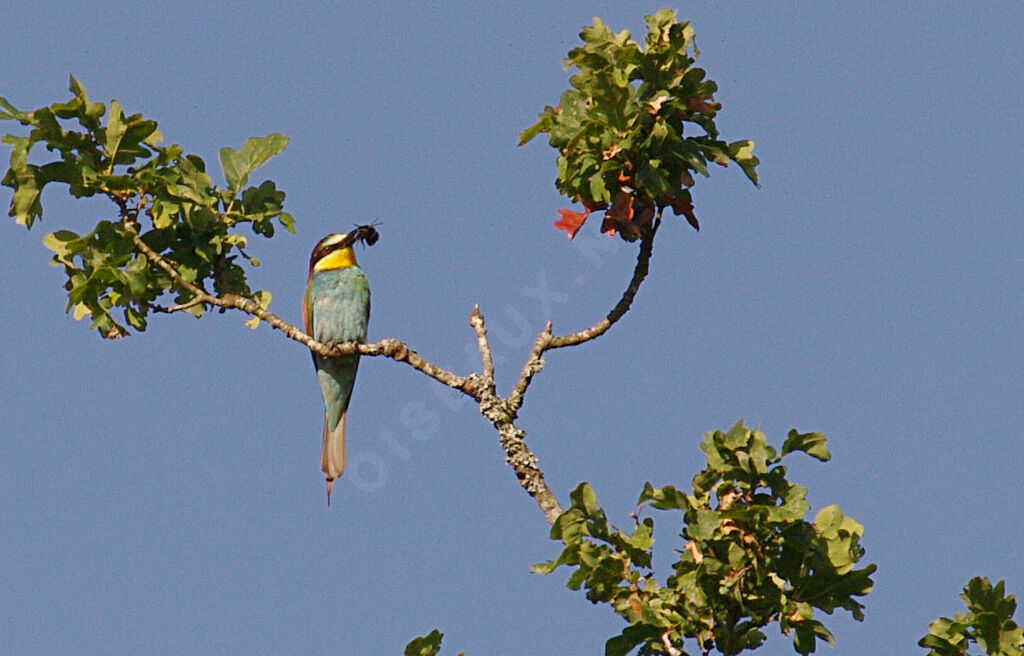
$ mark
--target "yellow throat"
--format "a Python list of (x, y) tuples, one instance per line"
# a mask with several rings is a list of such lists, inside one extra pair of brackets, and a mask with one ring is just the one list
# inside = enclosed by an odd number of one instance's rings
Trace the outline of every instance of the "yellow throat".
[(316, 262), (313, 269), (314, 272), (319, 272), (358, 265), (352, 247), (345, 248), (333, 251)]

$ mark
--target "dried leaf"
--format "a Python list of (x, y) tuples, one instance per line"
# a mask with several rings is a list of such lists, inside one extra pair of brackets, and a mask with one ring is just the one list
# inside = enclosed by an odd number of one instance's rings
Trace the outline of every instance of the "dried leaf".
[(621, 145), (617, 143), (614, 143), (602, 151), (602, 160), (606, 161), (612, 159), (622, 151)]
[(664, 104), (666, 102), (669, 100), (669, 96), (663, 94), (648, 103), (648, 107), (647, 112), (652, 115), (656, 115)]
[(639, 235), (633, 223), (633, 194), (621, 189), (616, 195), (610, 208), (606, 213), (601, 228), (601, 232), (613, 234), (619, 233), (626, 239), (635, 238)]
[(735, 504), (742, 496), (737, 490), (729, 490), (721, 495), (719, 509), (722, 510), (727, 510), (733, 507)]
[(703, 556), (699, 549), (694, 541), (690, 540), (685, 544), (685, 548), (688, 550), (692, 557), (695, 564), (699, 565), (703, 560)]
[(578, 212), (568, 209), (559, 209), (557, 211), (561, 217), (558, 221), (554, 222), (554, 225), (557, 229), (565, 231), (569, 240), (572, 240), (587, 218), (590, 213), (590, 209), (586, 209), (583, 213)]
[(638, 198), (634, 200), (633, 207), (634, 215), (633, 222), (635, 226), (644, 229), (648, 228), (652, 223), (655, 212), (654, 204), (647, 200)]
[(106, 339), (122, 339), (128, 335), (127, 331), (119, 326), (113, 324), (102, 336)]
[(692, 202), (692, 198), (688, 190), (677, 197), (668, 199), (668, 203), (672, 208), (676, 215), (682, 215), (686, 217), (688, 222), (694, 229), (699, 231), (700, 227), (694, 212), (694, 207)]
[(713, 115), (719, 110), (721, 106), (713, 101), (712, 95), (707, 95), (690, 97), (687, 101), (687, 106), (695, 113), (709, 114)]

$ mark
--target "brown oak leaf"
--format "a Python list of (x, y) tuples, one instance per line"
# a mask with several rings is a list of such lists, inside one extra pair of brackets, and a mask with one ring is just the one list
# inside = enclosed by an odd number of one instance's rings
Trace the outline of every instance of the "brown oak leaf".
[(670, 207), (671, 206), (676, 215), (682, 215), (686, 217), (689, 224), (695, 229), (699, 231), (700, 227), (694, 209), (691, 193), (687, 190), (678, 196), (666, 199)]
[(602, 233), (614, 234), (619, 233), (624, 239), (631, 240), (639, 237), (639, 232), (633, 222), (634, 211), (633, 206), (633, 194), (624, 190), (620, 190), (613, 199), (611, 207), (606, 211), (601, 229)]

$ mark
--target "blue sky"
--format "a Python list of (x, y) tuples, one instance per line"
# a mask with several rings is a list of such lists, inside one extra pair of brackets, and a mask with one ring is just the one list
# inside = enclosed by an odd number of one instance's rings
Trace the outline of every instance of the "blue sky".
[[(717, 170), (694, 189), (701, 232), (671, 218), (659, 233), (651, 273), (629, 315), (598, 342), (550, 354), (525, 403), (520, 421), (554, 491), (564, 502), (578, 481), (589, 480), (612, 517), (624, 525), (643, 483), (686, 485), (703, 464), (700, 436), (744, 417), (779, 445), (789, 427), (828, 433), (833, 462), (795, 461), (790, 476), (809, 487), (814, 509), (834, 502), (865, 525), (866, 560), (879, 566), (863, 623), (827, 617), (839, 641), (832, 654), (912, 653), (932, 618), (960, 610), (959, 591), (973, 574), (1006, 579), (1008, 591), (1024, 596), (1024, 440), (1024, 268), (1022, 4), (702, 3), (677, 7), (695, 25), (702, 64), (719, 84), (724, 138), (755, 140), (763, 188), (754, 190), (737, 168)], [(322, 409), (309, 355), (274, 330), (247, 330), (242, 314), (156, 317), (147, 333), (108, 343), (64, 314), (63, 277), (40, 242), (46, 231), (83, 228), (111, 210), (55, 191), (44, 197), (45, 220), (29, 234), (10, 220), (0, 223), (0, 328), (7, 342), (0, 368), (0, 649), (4, 654), (399, 654), (407, 641), (436, 627), (446, 633), (445, 654), (599, 654), (621, 621), (564, 587), (564, 571), (541, 579), (527, 568), (558, 553), (542, 515), (506, 466), (494, 432), (469, 402), (391, 360), (363, 360), (349, 418), (350, 467), (327, 509), (318, 464)], [(381, 241), (360, 257), (374, 296), (369, 338), (400, 337), (430, 360), (464, 374), (479, 368), (466, 315), (479, 302), (492, 332), (500, 388), (506, 393), (537, 332), (549, 317), (562, 332), (592, 324), (617, 301), (635, 261), (634, 247), (602, 237), (589, 223), (572, 244), (550, 225), (566, 202), (554, 191), (554, 153), (542, 140), (516, 149), (517, 136), (568, 84), (560, 61), (593, 15), (639, 36), (656, 3), (318, 3), (183, 6), (99, 1), (87, 10), (37, 2), (6, 8), (0, 59), (0, 93), (22, 109), (63, 100), (73, 72), (92, 96), (158, 120), (166, 139), (204, 157), (215, 172), (218, 148), (279, 130), (292, 138), (288, 149), (259, 172), (285, 190), (299, 233), (254, 243), (254, 286), (274, 292), (271, 309), (297, 323), (308, 252), (322, 235), (380, 218)], [(656, 533), (665, 563), (679, 525), (660, 514)], [(763, 654), (794, 653), (773, 628)]]

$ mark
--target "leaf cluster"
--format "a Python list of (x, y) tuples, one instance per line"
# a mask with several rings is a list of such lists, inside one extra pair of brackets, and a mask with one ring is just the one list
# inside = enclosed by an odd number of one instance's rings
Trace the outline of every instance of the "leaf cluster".
[[(439, 630), (435, 629), (428, 634), (414, 639), (408, 643), (404, 651), (404, 656), (435, 656), (440, 652), (443, 635)], [(465, 652), (459, 652), (458, 656), (465, 656)]]
[(929, 649), (928, 656), (967, 656), (969, 647), (974, 643), (989, 656), (1019, 656), (1024, 653), (1024, 629), (1011, 620), (1016, 610), (1016, 601), (1013, 595), (1006, 596), (1004, 592), (1004, 581), (999, 581), (993, 586), (987, 578), (975, 577), (970, 580), (960, 596), (966, 604), (968, 610), (956, 614), (954, 618), (941, 617), (930, 624), (929, 633), (918, 642), (919, 646)]
[[(29, 229), (42, 217), (41, 193), (48, 183), (64, 183), (74, 198), (105, 196), (117, 206), (117, 218), (101, 220), (85, 234), (63, 229), (46, 235), (43, 243), (54, 252), (53, 262), (67, 273), (68, 309), (77, 320), (91, 315), (91, 326), (107, 338), (127, 335), (129, 326), (143, 332), (150, 310), (168, 310), (156, 302), (167, 293), (173, 297), (174, 307), (200, 317), (206, 308), (181, 281), (205, 290), (208, 283), (216, 294), (236, 294), (252, 298), (265, 308), (270, 300), (270, 292), (253, 292), (248, 285), (244, 264), (259, 265), (245, 250), (249, 238), (237, 231), (244, 223), (254, 234), (273, 237), (276, 222), (294, 233), (293, 218), (282, 209), (285, 195), (270, 181), (247, 187), (250, 172), (284, 149), (289, 139), (279, 133), (247, 140), (240, 151), (222, 148), (220, 158), (227, 187), (214, 186), (202, 157), (185, 153), (178, 145), (162, 146), (157, 123), (138, 114), (126, 115), (116, 99), (109, 106), (90, 101), (83, 86), (71, 76), (72, 99), (28, 112), (20, 111), (0, 96), (0, 119), (13, 120), (30, 129), (27, 136), (8, 134), (1, 140), (12, 148), (9, 167), (1, 182), (14, 190), (8, 214)], [(149, 249), (169, 263), (179, 279), (141, 252), (135, 239), (140, 238)], [(50, 154), (42, 164), (30, 163), (33, 148), (41, 143)]]
[(556, 188), (571, 200), (583, 202), (585, 214), (562, 210), (562, 220), (555, 225), (566, 230), (571, 238), (591, 211), (606, 210), (601, 232), (618, 232), (623, 239), (634, 241), (650, 223), (656, 208), (671, 207), (677, 215), (684, 215), (694, 228), (699, 227), (690, 190), (694, 183), (694, 174), (709, 176), (708, 164), (737, 163), (755, 186), (758, 182), (752, 141), (746, 140), (729, 143), (721, 140), (714, 120), (721, 106), (713, 97), (718, 87), (695, 62), (699, 54), (694, 42), (694, 31), (688, 22), (677, 22), (675, 11), (664, 9), (646, 17), (648, 30), (644, 46), (631, 39), (629, 31), (615, 33), (598, 18), (579, 34), (584, 44), (570, 51), (564, 65), (578, 69), (556, 107), (546, 106), (536, 123), (521, 133), (520, 146), (541, 133), (547, 133), (550, 145), (558, 150)]
[[(689, 495), (671, 485), (658, 488), (646, 484), (639, 498), (632, 531), (624, 531), (610, 524), (590, 485), (582, 482), (571, 495), (572, 505), (554, 524), (551, 535), (565, 546), (557, 559), (533, 567), (539, 573), (550, 573), (563, 564), (574, 568), (567, 584), (572, 589), (585, 589), (589, 601), (607, 603), (630, 624), (606, 645), (607, 656), (624, 656), (639, 647), (639, 654), (682, 653), (684, 639), (694, 639), (702, 653), (734, 654), (759, 647), (765, 638), (762, 628), (777, 621), (783, 634), (794, 634), (794, 648), (803, 655), (814, 651), (819, 638), (832, 643), (832, 634), (814, 615), (815, 608), (830, 614), (837, 608), (847, 609), (856, 619), (863, 620), (862, 605), (853, 598), (870, 592), (875, 565), (855, 568), (864, 551), (859, 542), (864, 528), (832, 505), (822, 509), (811, 523), (803, 519), (809, 508), (804, 487), (787, 481), (783, 457), (798, 450), (824, 462), (829, 459), (824, 434), (790, 432), (780, 452), (768, 445), (762, 432), (746, 428), (741, 420), (727, 432), (708, 432), (701, 446), (708, 465), (694, 477)], [(656, 509), (682, 511), (682, 544), (670, 575), (661, 583), (652, 573), (653, 518), (640, 516), (647, 505)]]

